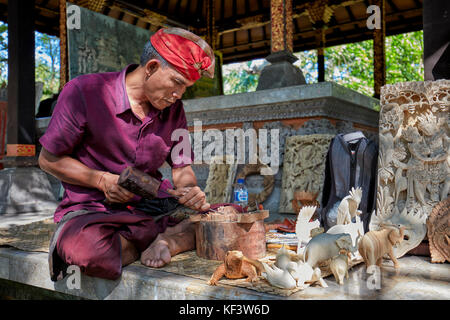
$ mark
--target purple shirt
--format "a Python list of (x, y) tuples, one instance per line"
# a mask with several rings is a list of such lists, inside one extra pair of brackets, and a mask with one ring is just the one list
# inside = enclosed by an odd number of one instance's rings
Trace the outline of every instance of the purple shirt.
[[(141, 121), (132, 111), (126, 91), (125, 80), (126, 74), (138, 66), (130, 65), (120, 72), (112, 72), (82, 75), (68, 82), (60, 94), (48, 127), (44, 135), (39, 140), (43, 147), (51, 153), (59, 156), (68, 155), (78, 160), (90, 168), (120, 174), (127, 166), (133, 166), (161, 180), (162, 175), (158, 170), (166, 160), (173, 169), (193, 163), (193, 152), (189, 158), (180, 153), (173, 164), (171, 157), (171, 150), (179, 143), (184, 141), (171, 141), (172, 132), (179, 128), (187, 130), (187, 123), (182, 103), (180, 99), (162, 111), (152, 107), (148, 115)], [(97, 189), (84, 187), (62, 182), (65, 191), (61, 202), (55, 212), (54, 221), (58, 222), (67, 212), (84, 209), (96, 211), (106, 211), (103, 201), (105, 197), (103, 192)]]

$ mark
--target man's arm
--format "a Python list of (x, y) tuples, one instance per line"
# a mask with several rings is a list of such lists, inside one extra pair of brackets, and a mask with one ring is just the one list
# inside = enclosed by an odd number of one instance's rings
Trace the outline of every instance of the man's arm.
[(39, 164), (40, 168), (64, 182), (90, 188), (96, 188), (104, 192), (106, 199), (110, 202), (127, 202), (133, 198), (134, 194), (119, 186), (117, 183), (119, 176), (108, 172), (92, 169), (88, 167), (79, 161), (69, 156), (57, 156), (42, 148), (39, 158)]
[(206, 198), (205, 194), (197, 185), (197, 180), (194, 172), (190, 164), (182, 167), (176, 168), (172, 168), (172, 177), (175, 189), (176, 190), (168, 190), (169, 193), (175, 196), (180, 197), (178, 202), (189, 208), (199, 211), (205, 211), (210, 208), (210, 204), (206, 202)]

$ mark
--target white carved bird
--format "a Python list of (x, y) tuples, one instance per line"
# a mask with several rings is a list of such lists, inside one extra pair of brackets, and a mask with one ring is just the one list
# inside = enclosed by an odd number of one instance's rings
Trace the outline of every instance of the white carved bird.
[(356, 243), (358, 235), (358, 234), (363, 235), (364, 235), (364, 228), (363, 223), (360, 219), (357, 215), (355, 219), (357, 221), (346, 224), (339, 224), (335, 225), (328, 229), (326, 233), (333, 234), (346, 233), (350, 234), (353, 243), (352, 245), (356, 247), (357, 247), (358, 243)]
[(348, 196), (344, 197), (338, 207), (337, 220), (337, 224), (346, 224), (351, 223), (352, 218), (361, 213), (358, 209), (362, 196), (362, 191), (361, 187), (356, 188), (352, 187), (350, 191)]
[(322, 287), (328, 287), (327, 283), (322, 279), (320, 268), (313, 269), (309, 264), (299, 260), (295, 265), (290, 268), (294, 269), (295, 267), (295, 271), (291, 272), (291, 274), (297, 282), (297, 287), (303, 289), (307, 287), (312, 284), (317, 283)]
[(310, 233), (312, 229), (320, 227), (320, 223), (317, 219), (310, 223), (310, 220), (316, 210), (317, 206), (304, 206), (300, 211), (297, 218), (296, 227), (296, 233), (298, 241), (297, 251), (301, 250), (300, 249), (302, 244), (307, 244), (311, 238)]
[(281, 269), (274, 265), (271, 267), (263, 262), (263, 268), (264, 266), (266, 276), (265, 277), (270, 284), (276, 287), (284, 289), (291, 289), (296, 288), (297, 282), (291, 274), (291, 272), (295, 272), (296, 264), (293, 262), (288, 265), (286, 269)]

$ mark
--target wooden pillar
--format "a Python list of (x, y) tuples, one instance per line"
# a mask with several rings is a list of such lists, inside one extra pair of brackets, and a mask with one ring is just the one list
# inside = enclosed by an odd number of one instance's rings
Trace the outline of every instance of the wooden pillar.
[(217, 46), (217, 31), (215, 27), (215, 1), (213, 0), (208, 0), (207, 3), (206, 7), (207, 15), (207, 27), (206, 42), (210, 45), (213, 50), (216, 50)]
[(8, 109), (7, 136), (7, 158), (19, 160), (20, 157), (35, 157), (35, 46), (34, 23), (34, 1), (8, 1)]
[(374, 28), (374, 33), (373, 46), (374, 60), (374, 97), (380, 98), (381, 87), (386, 84), (386, 70), (385, 47), (386, 28), (385, 19), (385, 0), (373, 0), (373, 4), (378, 6), (380, 9), (381, 29)]
[(280, 51), (287, 51), (291, 53), (293, 52), (293, 28), (292, 5), (292, 0), (271, 0), (271, 51), (272, 53)]
[(67, 15), (66, 11), (67, 9), (66, 0), (59, 0), (59, 6), (60, 18), (59, 22), (60, 48), (60, 92), (68, 80), (68, 66), (67, 43)]
[(261, 90), (277, 88), (297, 85), (306, 84), (304, 76), (300, 69), (292, 64), (299, 59), (293, 53), (293, 27), (292, 4), (292, 0), (271, 0), (271, 54), (265, 58), (272, 64), (266, 66), (262, 71), (258, 83), (257, 90)]
[(324, 56), (325, 46), (325, 33), (323, 28), (319, 30), (319, 34), (317, 43), (318, 47), (317, 51), (318, 61), (318, 82), (324, 82), (325, 80), (325, 60)]

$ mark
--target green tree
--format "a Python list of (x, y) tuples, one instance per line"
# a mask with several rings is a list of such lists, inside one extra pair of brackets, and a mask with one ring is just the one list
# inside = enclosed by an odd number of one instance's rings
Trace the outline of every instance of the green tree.
[(59, 38), (36, 32), (35, 36), (36, 50), (36, 74), (35, 72), (36, 82), (40, 81), (44, 83), (42, 100), (43, 99), (47, 98), (58, 92), (59, 88), (59, 69), (60, 63), (59, 59), (60, 55)]
[(255, 60), (246, 62), (233, 64), (223, 67), (224, 94), (236, 94), (238, 93), (255, 91), (257, 86), (260, 72), (259, 67), (263, 62), (262, 60)]
[(367, 95), (372, 96), (374, 92), (373, 89), (374, 82), (373, 77), (373, 51), (372, 49), (373, 41), (371, 40), (366, 41), (331, 47), (325, 49), (325, 81), (332, 81)]
[(388, 37), (386, 41), (386, 63), (387, 67), (386, 74), (386, 82), (389, 84), (408, 81), (424, 81), (423, 48), (423, 31), (415, 32)]
[[(59, 89), (59, 67), (60, 63), (59, 58), (60, 54), (59, 41), (58, 37), (51, 36), (37, 32), (35, 32), (35, 80), (36, 82), (40, 81), (44, 83), (42, 100), (49, 97), (54, 93), (57, 93)], [(0, 21), (0, 87), (3, 87), (7, 85), (8, 63), (8, 25)]]
[(0, 87), (2, 87), (6, 86), (7, 80), (8, 53), (7, 26), (4, 22), (0, 22)]
[(308, 50), (310, 51), (305, 51), (293, 54), (299, 59), (293, 64), (301, 69), (306, 81), (308, 84), (317, 82), (318, 73), (317, 68), (318, 59), (316, 50)]

